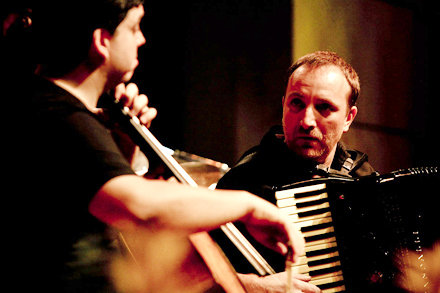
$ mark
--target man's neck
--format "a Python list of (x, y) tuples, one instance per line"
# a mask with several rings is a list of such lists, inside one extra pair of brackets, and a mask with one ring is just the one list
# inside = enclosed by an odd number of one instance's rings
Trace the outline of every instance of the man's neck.
[(334, 159), (337, 147), (336, 144), (334, 147), (326, 157), (323, 163), (321, 164), (324, 165), (326, 167), (331, 167), (332, 164)]
[(105, 89), (105, 79), (99, 73), (99, 71), (95, 71), (91, 72), (78, 68), (62, 77), (58, 78), (47, 78), (56, 85), (65, 90), (71, 94), (83, 103), (89, 110), (93, 112), (96, 110), (97, 104), (99, 98), (103, 93)]

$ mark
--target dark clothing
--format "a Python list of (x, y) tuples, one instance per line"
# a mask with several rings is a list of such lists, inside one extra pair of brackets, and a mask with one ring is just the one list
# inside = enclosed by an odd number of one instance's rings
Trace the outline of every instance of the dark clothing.
[[(264, 137), (259, 145), (247, 151), (233, 168), (221, 178), (217, 185), (218, 189), (225, 189), (246, 190), (263, 198), (275, 204), (276, 200), (272, 192), (268, 192), (272, 186), (281, 186), (311, 179), (313, 175), (329, 175), (359, 177), (373, 174), (374, 170), (367, 161), (368, 159), (366, 155), (355, 150), (349, 149), (342, 143), (338, 143), (334, 160), (329, 170), (324, 170), (314, 162), (309, 161), (299, 157), (289, 150), (284, 141), (282, 126), (274, 126)], [(243, 273), (256, 273), (253, 269), (234, 247), (229, 245), (220, 233), (212, 233), (216, 239), (226, 251), (229, 258), (238, 272)], [(276, 271), (284, 271), (284, 257), (264, 247), (252, 239), (243, 226), (237, 224), (238, 227), (264, 257), (273, 266)]]
[[(109, 180), (120, 175), (134, 174), (129, 164), (121, 153), (110, 132), (81, 102), (69, 93), (44, 79), (36, 77), (33, 82), (31, 131), (34, 139), (29, 146), (32, 172), (31, 178), (32, 194), (28, 194), (32, 209), (27, 216), (35, 228), (38, 250), (35, 256), (43, 257), (35, 265), (44, 271), (40, 281), (46, 283), (41, 289), (48, 291), (49, 284), (61, 292), (89, 292), (88, 286), (96, 286), (96, 284), (84, 284), (85, 279), (91, 275), (81, 278), (82, 270), (86, 270), (85, 274), (100, 274), (99, 262), (104, 261), (100, 258), (94, 263), (93, 257), (81, 258), (86, 254), (93, 256), (104, 253), (100, 250), (105, 226), (88, 212), (88, 207), (94, 195)], [(76, 288), (62, 289), (58, 286), (71, 286), (75, 283)]]
[[(263, 198), (275, 204), (275, 198), (265, 198), (265, 187), (280, 186), (311, 179), (313, 175), (322, 172), (317, 164), (299, 157), (289, 150), (283, 139), (282, 126), (274, 126), (264, 137), (259, 145), (245, 152), (237, 164), (226, 174), (221, 178), (217, 185), (218, 189), (227, 189), (246, 190)], [(370, 175), (374, 173), (374, 170), (367, 161), (368, 159), (367, 155), (355, 150), (349, 149), (342, 143), (338, 143), (336, 154), (329, 172), (337, 175), (357, 177)]]

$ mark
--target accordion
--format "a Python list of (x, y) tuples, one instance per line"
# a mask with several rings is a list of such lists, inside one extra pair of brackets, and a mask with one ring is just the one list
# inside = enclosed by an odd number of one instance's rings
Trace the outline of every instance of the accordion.
[(440, 220), (435, 216), (439, 212), (437, 207), (440, 193), (437, 189), (440, 178), (437, 167), (401, 170), (384, 175), (358, 178), (322, 178), (273, 188), (278, 207), (287, 214), (300, 229), (306, 240), (306, 253), (293, 268), (293, 272), (311, 275), (312, 283), (316, 285), (324, 292), (401, 292), (395, 283), (400, 267), (407, 265), (405, 255), (411, 251), (417, 251), (422, 255), (425, 248), (429, 247), (440, 238)]

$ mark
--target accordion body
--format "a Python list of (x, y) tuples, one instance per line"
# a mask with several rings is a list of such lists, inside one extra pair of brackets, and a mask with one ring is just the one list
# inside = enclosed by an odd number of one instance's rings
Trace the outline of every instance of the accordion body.
[(306, 253), (298, 264), (293, 267), (294, 272), (311, 275), (313, 282), (325, 292), (403, 292), (396, 285), (396, 279), (399, 274), (399, 268), (413, 264), (407, 263), (406, 255), (411, 251), (416, 251), (423, 255), (423, 250), (429, 247), (440, 238), (440, 220), (435, 216), (440, 212), (437, 204), (440, 193), (437, 189), (440, 178), (437, 167), (401, 170), (386, 175), (356, 178), (322, 178), (273, 188), (279, 208), (286, 213), (300, 229), (306, 240)]

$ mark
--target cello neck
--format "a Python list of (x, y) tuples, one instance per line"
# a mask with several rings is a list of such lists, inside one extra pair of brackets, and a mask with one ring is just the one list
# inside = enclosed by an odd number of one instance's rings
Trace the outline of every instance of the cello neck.
[[(171, 155), (164, 151), (164, 147), (144, 125), (142, 125), (137, 117), (133, 117), (129, 112), (129, 110), (121, 106), (119, 102), (113, 99), (109, 108), (112, 113), (133, 141), (140, 147), (141, 151), (147, 154), (154, 152), (178, 180), (182, 183), (193, 187), (197, 187), (197, 184), (182, 167)], [(233, 244), (238, 248), (260, 275), (268, 275), (276, 273), (267, 262), (232, 223), (228, 223), (221, 226), (221, 229)], [(210, 238), (210, 237), (206, 232), (206, 236)]]

